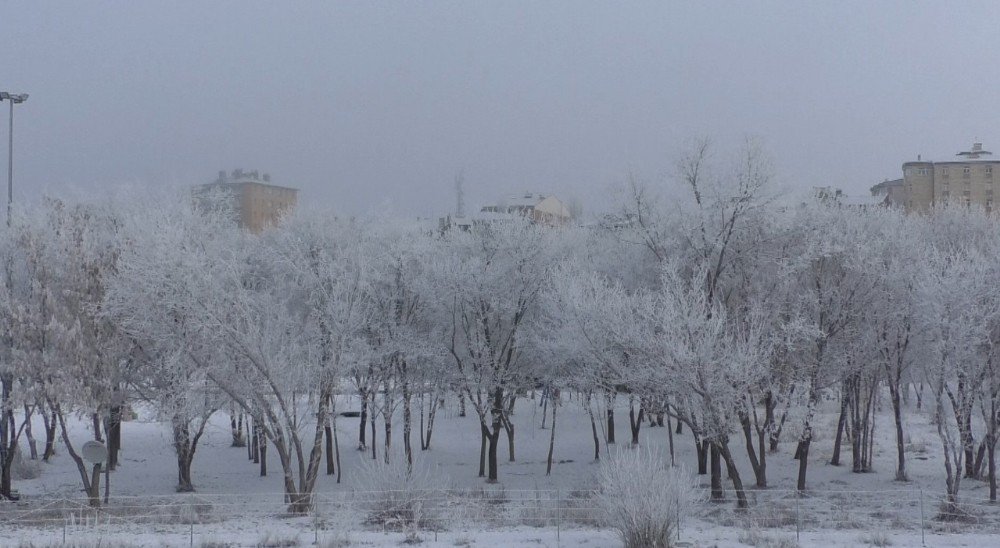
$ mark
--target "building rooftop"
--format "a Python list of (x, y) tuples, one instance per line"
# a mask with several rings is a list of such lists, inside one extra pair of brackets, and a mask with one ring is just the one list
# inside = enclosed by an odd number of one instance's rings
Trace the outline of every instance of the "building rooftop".
[(264, 185), (272, 187), (298, 191), (296, 188), (273, 184), (268, 173), (261, 173), (256, 170), (250, 171), (245, 171), (242, 169), (235, 169), (230, 173), (220, 170), (217, 179), (208, 185), (222, 185), (253, 184)]
[(954, 156), (945, 158), (940, 160), (923, 160), (919, 154), (918, 159), (905, 162), (904, 164), (919, 163), (965, 163), (1000, 162), (1000, 157), (994, 157), (992, 152), (983, 149), (983, 144), (976, 141), (969, 150), (956, 153)]

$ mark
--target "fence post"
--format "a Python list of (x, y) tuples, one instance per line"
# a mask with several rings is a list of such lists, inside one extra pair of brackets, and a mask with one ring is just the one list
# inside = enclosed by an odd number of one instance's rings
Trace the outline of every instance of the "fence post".
[(801, 491), (796, 490), (796, 502), (795, 506), (796, 512), (796, 541), (799, 542), (800, 538), (800, 512), (799, 507), (801, 503)]
[(679, 543), (681, 540), (681, 500), (680, 493), (678, 493), (678, 498), (676, 506), (676, 515), (677, 539)]
[(314, 541), (317, 546), (319, 545), (318, 535), (320, 515), (320, 498), (318, 494), (314, 494), (313, 504), (314, 520)]
[(193, 548), (193, 529), (194, 521), (192, 518), (192, 520), (189, 525), (190, 525), (189, 532), (189, 547)]
[(557, 529), (557, 545), (558, 547), (561, 540), (561, 513), (560, 509), (561, 501), (560, 492), (557, 488), (555, 498)]
[(925, 541), (925, 520), (924, 516), (923, 493), (922, 488), (919, 488), (919, 495), (920, 514), (921, 522), (920, 526), (921, 534), (921, 538), (922, 546), (926, 546)]

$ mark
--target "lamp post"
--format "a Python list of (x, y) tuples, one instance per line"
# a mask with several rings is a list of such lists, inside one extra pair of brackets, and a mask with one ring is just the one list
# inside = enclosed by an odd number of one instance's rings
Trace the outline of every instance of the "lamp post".
[(9, 132), (8, 155), (8, 193), (7, 216), (7, 224), (10, 225), (10, 220), (12, 203), (13, 185), (12, 179), (13, 173), (13, 126), (14, 104), (22, 103), (27, 100), (29, 94), (15, 94), (7, 92), (0, 92), (0, 102), (6, 100), (10, 102), (9, 113)]

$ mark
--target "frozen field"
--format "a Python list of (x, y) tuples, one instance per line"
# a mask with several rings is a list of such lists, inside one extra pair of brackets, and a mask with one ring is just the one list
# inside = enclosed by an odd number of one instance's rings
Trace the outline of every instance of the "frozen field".
[[(280, 467), (272, 454), (267, 477), (262, 477), (244, 449), (230, 447), (228, 415), (218, 413), (201, 442), (194, 463), (195, 494), (174, 494), (176, 471), (168, 428), (147, 410), (139, 410), (139, 419), (124, 423), (122, 465), (111, 475), (112, 510), (96, 516), (85, 508), (77, 471), (62, 449), (49, 464), (41, 464), (38, 478), (15, 481), (23, 500), (15, 505), (6, 504), (2, 532), (5, 545), (59, 545), (65, 535), (70, 544), (237, 546), (310, 544), (378, 546), (400, 544), (407, 534), (365, 521), (363, 467), (371, 455), (357, 450), (358, 418), (340, 418), (338, 423), (343, 479), (339, 486), (334, 476), (322, 476), (318, 483), (319, 500), (315, 517), (291, 518), (283, 515)], [(853, 474), (848, 466), (829, 466), (835, 420), (832, 407), (825, 410), (811, 457), (809, 493), (800, 499), (793, 490), (795, 467), (791, 457), (793, 444), (784, 441), (778, 453), (769, 455), (769, 490), (751, 492), (752, 508), (747, 514), (735, 514), (731, 504), (702, 504), (682, 523), (680, 539), (698, 546), (777, 545), (794, 541), (798, 528), (801, 546), (878, 544), (886, 540), (896, 546), (919, 546), (923, 540), (928, 546), (984, 546), (999, 543), (998, 508), (987, 504), (985, 483), (966, 479), (962, 496), (978, 515), (980, 523), (960, 526), (933, 520), (943, 477), (939, 443), (923, 413), (911, 413), (907, 456), (911, 483), (894, 482), (890, 417), (880, 413), (874, 474)], [(414, 533), (427, 546), (479, 545), (484, 546), (615, 546), (618, 542), (613, 531), (600, 528), (595, 510), (587, 497), (596, 471), (589, 420), (577, 399), (564, 396), (557, 426), (552, 476), (544, 475), (550, 430), (540, 428), (542, 414), (537, 401), (524, 398), (516, 405), (516, 462), (508, 462), (506, 440), (501, 440), (500, 484), (490, 486), (477, 476), (479, 442), (475, 416), (459, 417), (454, 399), (439, 412), (431, 450), (420, 453), (421, 462), (449, 493), (437, 493), (428, 504), (441, 506), (435, 527)], [(677, 462), (695, 471), (693, 443), (687, 432), (675, 438)], [(646, 422), (640, 433), (641, 444), (667, 452), (666, 428), (650, 428)], [(627, 402), (620, 401), (616, 413), (618, 447), (629, 446)], [(744, 450), (734, 450), (746, 484), (753, 485)], [(75, 430), (80, 443), (89, 436), (82, 421)], [(356, 408), (355, 401), (347, 397), (339, 403), (340, 410)], [(392, 458), (402, 459), (401, 442), (394, 439)], [(786, 430), (785, 440), (794, 434), (794, 416)]]

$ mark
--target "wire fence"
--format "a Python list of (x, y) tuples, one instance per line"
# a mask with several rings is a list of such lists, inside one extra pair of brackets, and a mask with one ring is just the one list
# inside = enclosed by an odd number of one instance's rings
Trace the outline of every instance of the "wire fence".
[[(222, 525), (293, 523), (300, 530), (312, 531), (319, 536), (333, 530), (404, 531), (494, 530), (523, 526), (561, 529), (602, 527), (603, 516), (592, 491), (512, 490), (491, 486), (478, 489), (452, 490), (348, 491), (316, 494), (308, 514), (290, 514), (288, 501), (282, 493), (259, 493), (234, 495), (193, 493), (161, 496), (113, 497), (99, 508), (91, 508), (84, 498), (25, 499), (16, 503), (0, 503), (0, 528), (61, 530), (63, 537), (97, 529), (147, 533), (188, 530), (193, 546), (196, 531), (210, 531)], [(722, 503), (700, 502), (682, 513), (703, 523), (749, 530), (778, 529), (795, 532), (854, 529), (934, 533), (968, 531), (1000, 533), (1000, 505), (967, 498), (957, 505), (945, 504), (943, 493), (920, 490), (799, 492), (794, 490), (748, 490), (749, 509), (737, 509), (733, 497)], [(685, 524), (680, 522), (681, 535)]]

